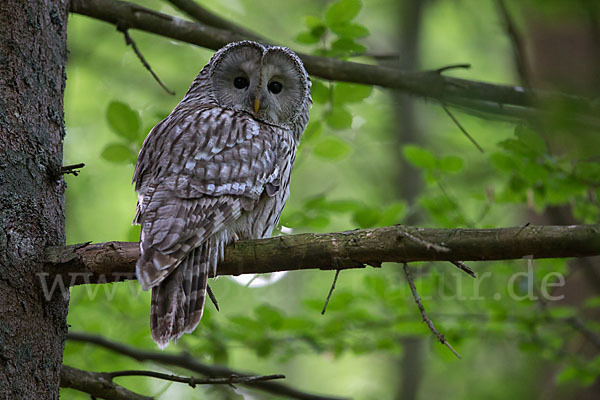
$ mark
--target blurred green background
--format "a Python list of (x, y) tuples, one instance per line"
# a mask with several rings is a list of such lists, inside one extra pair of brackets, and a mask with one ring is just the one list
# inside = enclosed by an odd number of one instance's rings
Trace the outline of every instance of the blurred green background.
[[(305, 391), (363, 399), (530, 399), (599, 398), (600, 350), (568, 321), (581, 320), (588, 331), (599, 335), (600, 278), (597, 259), (578, 260), (536, 260), (529, 279), (514, 273), (528, 271), (526, 261), (468, 263), (480, 275), (477, 282), (446, 263), (414, 263), (417, 287), (436, 326), (464, 358), (459, 361), (430, 334), (419, 315), (399, 265), (384, 264), (384, 268), (342, 271), (326, 314), (320, 315), (334, 272), (310, 271), (288, 273), (275, 279), (255, 279), (248, 285), (223, 276), (210, 284), (220, 301), (220, 313), (209, 303), (198, 329), (164, 351), (188, 351), (199, 360), (259, 374), (284, 373), (288, 384)], [(453, 113), (486, 152), (479, 152), (437, 104), (389, 90), (314, 80), (311, 123), (302, 141), (292, 178), (291, 194), (280, 223), (294, 233), (336, 231), (404, 223), (435, 227), (504, 227), (530, 223), (550, 224), (599, 223), (600, 174), (598, 129), (569, 123), (568, 112), (557, 104), (545, 118), (528, 122), (483, 119), (452, 109)], [(545, 0), (506, 1), (507, 8), (525, 44), (528, 76), (517, 73), (512, 46), (495, 0), (342, 0), (337, 6), (350, 11), (348, 20), (336, 20), (336, 1), (202, 0), (203, 7), (296, 50), (413, 70), (432, 69), (455, 63), (472, 63), (471, 70), (451, 70), (449, 75), (494, 83), (521, 84), (524, 79), (538, 87), (597, 97), (600, 86), (600, 33), (597, 1)], [(137, 200), (131, 182), (134, 157), (149, 129), (172, 110), (214, 52), (139, 31), (129, 32), (160, 79), (177, 94), (171, 97), (157, 85), (113, 26), (71, 13), (68, 36), (69, 55), (65, 101), (67, 129), (64, 164), (86, 163), (79, 177), (67, 176), (67, 243), (138, 240), (139, 230), (131, 226)], [(135, 281), (117, 284), (72, 288), (68, 321), (72, 330), (94, 333), (137, 347), (156, 350), (149, 331), (149, 296)], [(132, 390), (162, 399), (263, 399), (276, 398), (262, 392), (224, 386), (192, 389), (185, 385), (134, 377), (117, 380)], [(99, 371), (143, 368), (167, 371), (158, 365), (140, 363), (87, 344), (67, 342), (63, 362), (77, 368)], [(563, 300), (543, 303), (527, 297), (530, 284), (538, 294), (543, 281), (556, 282), (555, 270), (567, 281), (551, 293)], [(165, 1), (135, 1), (139, 4), (173, 15), (185, 17)], [(85, 399), (89, 396), (63, 388), (62, 399)], [(176, 374), (191, 375), (184, 370), (169, 369)]]

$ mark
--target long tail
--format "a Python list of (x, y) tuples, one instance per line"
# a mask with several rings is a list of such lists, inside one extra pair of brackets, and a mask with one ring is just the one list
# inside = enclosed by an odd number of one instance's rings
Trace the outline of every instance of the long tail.
[(171, 340), (177, 340), (185, 333), (191, 333), (197, 326), (202, 316), (205, 301), (210, 259), (208, 252), (208, 246), (205, 244), (200, 247), (190, 251), (178, 266), (159, 285), (152, 288), (152, 298), (150, 318), (151, 331), (154, 340), (161, 349), (165, 348)]

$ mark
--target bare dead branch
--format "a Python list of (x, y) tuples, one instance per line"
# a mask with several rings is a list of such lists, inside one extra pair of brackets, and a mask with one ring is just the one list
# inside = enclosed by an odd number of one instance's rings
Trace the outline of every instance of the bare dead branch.
[(210, 286), (211, 285), (207, 285), (207, 292), (210, 299), (214, 306), (217, 311), (220, 311), (217, 298), (216, 297)]
[(481, 153), (485, 153), (483, 149), (467, 131), (458, 120), (442, 102), (442, 107), (446, 113), (451, 119), (454, 123), (459, 129), (472, 143)]
[(443, 344), (450, 349), (453, 354), (458, 358), (461, 359), (460, 355), (456, 352), (450, 344), (445, 338), (435, 327), (432, 321), (427, 315), (423, 305), (416, 289), (412, 276), (409, 271), (407, 263), (403, 263), (403, 269), (409, 285), (411, 292), (421, 314), (423, 320), (427, 325), (431, 332), (435, 335), (439, 342)]
[(324, 315), (325, 313), (331, 297), (335, 288), (340, 272), (340, 270), (337, 270), (334, 277), (331, 287), (328, 294), (322, 310), (320, 315)]
[[(324, 79), (374, 85), (401, 90), (411, 94), (436, 100), (448, 105), (457, 106), (476, 113), (482, 112), (488, 116), (493, 115), (508, 116), (519, 119), (532, 113), (546, 113), (540, 104), (553, 103), (569, 104), (571, 110), (578, 110), (572, 116), (573, 122), (596, 127), (600, 126), (597, 107), (588, 99), (565, 94), (538, 90), (534, 91), (518, 86), (498, 85), (444, 76), (436, 71), (408, 72), (392, 68), (357, 63), (306, 54), (298, 53), (310, 74)], [(131, 29), (137, 29), (215, 50), (230, 42), (250, 38), (242, 34), (201, 23), (195, 23), (161, 13), (133, 4), (116, 0), (70, 0), (70, 11), (114, 24), (125, 23)]]
[(116, 400), (153, 400), (153, 397), (144, 396), (131, 391), (113, 382), (103, 374), (86, 371), (64, 365), (61, 370), (60, 379), (60, 387), (65, 388), (71, 388), (89, 394), (94, 398), (98, 398)]
[(253, 32), (227, 20), (211, 12), (193, 0), (167, 0), (172, 4), (195, 20), (199, 22), (213, 27), (231, 31), (243, 35), (245, 38), (261, 42), (267, 41), (262, 37), (254, 32)]
[(84, 167), (86, 165), (83, 163), (77, 163), (79, 164), (75, 164), (64, 166), (63, 165), (60, 169), (60, 173), (61, 175), (66, 174), (72, 174), (77, 177), (80, 172), (80, 169)]
[(123, 33), (125, 39), (126, 45), (131, 46), (134, 52), (142, 64), (151, 74), (155, 80), (167, 93), (171, 95), (175, 95), (176, 93), (168, 88), (155, 73), (137, 46), (134, 40), (129, 34), (127, 27), (122, 24), (117, 24), (117, 30)]
[(158, 379), (180, 383), (185, 383), (194, 388), (198, 385), (221, 384), (229, 385), (236, 384), (249, 384), (279, 379), (285, 379), (285, 375), (279, 374), (252, 376), (244, 376), (230, 375), (229, 377), (219, 378), (211, 378), (201, 379), (193, 377), (185, 377), (176, 375), (160, 373), (155, 371), (137, 370), (121, 370), (123, 371), (118, 371), (98, 373), (111, 380), (117, 377), (130, 376), (135, 376), (152, 377)]
[[(441, 261), (475, 261), (519, 259), (529, 255), (535, 258), (556, 258), (593, 256), (600, 255), (600, 225), (542, 226), (530, 226), (524, 227), (485, 229), (439, 229), (396, 226), (323, 234), (305, 234), (284, 236), (267, 239), (238, 241), (226, 249), (224, 258), (217, 271), (217, 275), (232, 275), (313, 269), (329, 270), (359, 268), (384, 262)], [(47, 273), (52, 276), (60, 275), (66, 285), (71, 285), (112, 282), (135, 278), (135, 266), (139, 253), (138, 242), (108, 242), (95, 244), (52, 247), (47, 248)], [(449, 251), (433, 251), (429, 243), (449, 249)], [(421, 242), (409, 238), (422, 238)]]
[[(82, 333), (74, 332), (68, 332), (67, 337), (68, 341), (90, 343), (139, 361), (152, 361), (164, 365), (173, 366), (185, 369), (212, 378), (224, 378), (228, 379), (233, 375), (239, 377), (257, 376), (255, 375), (233, 370), (223, 366), (211, 365), (202, 364), (194, 359), (190, 354), (186, 353), (174, 354), (174, 353), (150, 351), (139, 349), (115, 342), (109, 340), (104, 337)], [(255, 389), (290, 398), (302, 400), (342, 400), (342, 398), (318, 395), (304, 392), (281, 383), (268, 381), (257, 381), (248, 386)]]
[(474, 278), (476, 278), (475, 272), (463, 262), (461, 261), (452, 261), (450, 262), (456, 266), (456, 267), (460, 269), (466, 273), (470, 276)]
[(505, 4), (504, 0), (496, 0), (495, 2), (499, 13), (502, 19), (505, 31), (511, 43), (513, 51), (515, 66), (518, 73), (524, 86), (530, 87), (531, 83), (529, 70), (526, 59), (526, 54), (522, 38)]

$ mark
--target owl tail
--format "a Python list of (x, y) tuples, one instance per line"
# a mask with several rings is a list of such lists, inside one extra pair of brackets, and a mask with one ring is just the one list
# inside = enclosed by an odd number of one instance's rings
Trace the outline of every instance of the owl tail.
[(206, 294), (209, 263), (205, 248), (207, 246), (202, 246), (189, 252), (179, 265), (159, 285), (152, 288), (152, 297), (150, 319), (152, 338), (162, 350), (168, 345), (170, 340), (177, 340), (185, 333), (191, 333), (196, 327), (202, 317)]

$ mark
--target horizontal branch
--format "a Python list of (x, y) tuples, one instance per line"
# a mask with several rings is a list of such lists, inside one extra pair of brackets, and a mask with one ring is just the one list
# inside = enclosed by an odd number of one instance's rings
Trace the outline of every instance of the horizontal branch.
[[(491, 229), (439, 229), (396, 226), (323, 234), (304, 234), (276, 237), (267, 239), (239, 241), (226, 249), (224, 259), (219, 265), (217, 275), (231, 275), (312, 269), (340, 269), (361, 268), (367, 265), (380, 266), (382, 262), (445, 261), (472, 261), (517, 259), (525, 257), (544, 258), (582, 257), (600, 255), (600, 225), (544, 226), (532, 226)], [(135, 264), (139, 255), (138, 242), (108, 242), (106, 243), (72, 245), (64, 247), (51, 247), (47, 249), (47, 272), (51, 275), (61, 275), (66, 283), (73, 285), (88, 283), (103, 283), (135, 278)]]
[(71, 388), (89, 394), (94, 398), (98, 398), (116, 400), (153, 400), (153, 397), (144, 396), (131, 391), (113, 382), (111, 378), (102, 373), (86, 371), (75, 368), (69, 366), (63, 365), (61, 370), (60, 381), (60, 386), (64, 388)]
[[(83, 333), (73, 332), (68, 332), (67, 337), (68, 341), (90, 343), (117, 353), (134, 359), (138, 361), (152, 361), (164, 365), (173, 366), (179, 368), (183, 368), (211, 378), (225, 378), (230, 379), (232, 375), (236, 376), (240, 379), (255, 375), (240, 372), (221, 366), (203, 364), (198, 362), (188, 353), (183, 353), (177, 354), (165, 352), (150, 351), (139, 349), (109, 340), (100, 336)], [(342, 398), (332, 397), (306, 393), (278, 382), (262, 381), (253, 381), (249, 387), (289, 398), (301, 400), (342, 400)]]
[[(577, 121), (587, 125), (600, 126), (598, 111), (590, 100), (556, 92), (534, 91), (518, 86), (498, 85), (477, 81), (447, 77), (439, 71), (408, 72), (392, 68), (345, 61), (330, 58), (298, 53), (310, 74), (324, 79), (349, 82), (393, 88), (472, 111), (518, 118), (532, 114), (523, 111), (530, 109), (540, 110), (539, 104), (559, 102), (569, 104), (571, 110), (575, 110)], [(218, 49), (230, 42), (253, 38), (238, 32), (244, 28), (239, 28), (235, 31), (223, 29), (197, 22), (191, 22), (130, 3), (116, 0), (70, 0), (70, 11), (123, 27), (141, 30), (214, 50)], [(219, 26), (226, 26), (230, 23), (225, 24), (222, 19)]]

